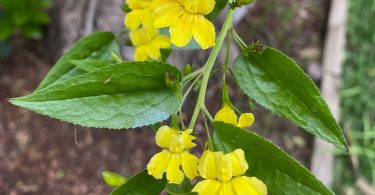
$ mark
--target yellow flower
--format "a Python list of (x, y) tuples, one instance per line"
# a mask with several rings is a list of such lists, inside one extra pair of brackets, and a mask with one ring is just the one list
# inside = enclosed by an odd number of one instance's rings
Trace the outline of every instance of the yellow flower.
[[(164, 149), (161, 152), (154, 155), (151, 159), (147, 166), (148, 174), (151, 175), (157, 179), (161, 179), (166, 171), (167, 180), (171, 183), (179, 184), (183, 181), (184, 177), (184, 172), (188, 179), (194, 179), (198, 174), (198, 169), (197, 165), (199, 161), (197, 157), (189, 153), (188, 149), (196, 146), (196, 144), (192, 142), (197, 138), (191, 135), (192, 129), (181, 131), (171, 128), (167, 126), (161, 126), (157, 132), (155, 137), (157, 145)], [(183, 172), (181, 171), (180, 166), (182, 167)]]
[(215, 28), (213, 24), (203, 16), (210, 13), (213, 9), (215, 5), (215, 0), (155, 0), (152, 5), (154, 13), (154, 27), (159, 28), (170, 27), (169, 31), (171, 35), (171, 42), (175, 45), (179, 47), (184, 47), (190, 42), (193, 37), (201, 47), (203, 49), (207, 49), (215, 44)]
[(253, 124), (254, 120), (254, 115), (251, 113), (245, 113), (241, 114), (239, 119), (237, 119), (237, 116), (234, 111), (229, 105), (225, 104), (224, 104), (223, 108), (219, 110), (216, 114), (214, 118), (214, 121), (221, 121), (227, 123), (243, 128), (249, 127)]
[(134, 57), (134, 61), (145, 61), (149, 59), (156, 60), (160, 59), (161, 56), (160, 49), (169, 48), (170, 46), (170, 42), (168, 37), (164, 35), (159, 35), (159, 31), (153, 27), (154, 25), (151, 10), (149, 6), (151, 2), (150, 0), (127, 0), (128, 5), (132, 10), (125, 18), (125, 24), (130, 30), (129, 36), (132, 43), (135, 48)]
[(212, 152), (209, 150), (207, 150), (203, 153), (198, 166), (199, 173), (204, 180), (199, 182), (195, 186), (192, 191), (200, 194), (201, 195), (210, 195), (214, 194), (227, 195), (267, 195), (267, 188), (265, 184), (261, 181), (255, 177), (242, 176), (246, 171), (248, 169), (248, 165), (245, 158), (244, 151), (241, 149), (237, 149), (233, 152), (226, 154), (221, 153), (223, 152)]

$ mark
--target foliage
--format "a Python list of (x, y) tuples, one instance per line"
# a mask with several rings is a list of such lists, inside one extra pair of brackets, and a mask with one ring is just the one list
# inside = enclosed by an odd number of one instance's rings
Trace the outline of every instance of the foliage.
[(47, 24), (50, 20), (48, 15), (43, 10), (50, 6), (51, 0), (0, 0), (0, 41), (8, 40), (13, 34), (19, 33), (23, 36), (27, 38), (40, 39), (42, 36), (42, 31), (41, 27)]
[(375, 52), (375, 31), (373, 27), (375, 24), (375, 2), (372, 0), (359, 1), (351, 0), (349, 4), (349, 17), (347, 31), (347, 51), (342, 78), (343, 84), (341, 95), (342, 108), (341, 115), (344, 127), (349, 138), (350, 146), (353, 155), (359, 159), (359, 166), (354, 169), (349, 156), (340, 153), (338, 156), (339, 165), (336, 171), (335, 189), (338, 194), (344, 194), (349, 188), (360, 194), (359, 190), (355, 185), (358, 174), (363, 175), (375, 189), (375, 137), (373, 136), (375, 131), (375, 100)]
[[(248, 45), (237, 34), (233, 28), (233, 18), (237, 6), (253, 1), (217, 1), (216, 5), (214, 0), (200, 1), (183, 1), (166, 0), (155, 8), (151, 9), (150, 1), (135, 1), (127, 0), (129, 11), (125, 20), (126, 29), (121, 32), (129, 32), (129, 37), (135, 50), (134, 55), (135, 61), (125, 61), (119, 55), (118, 37), (110, 32), (96, 32), (80, 39), (61, 58), (50, 71), (35, 91), (27, 96), (10, 99), (12, 104), (32, 110), (41, 114), (83, 126), (116, 129), (125, 129), (148, 126), (156, 130), (155, 141), (162, 151), (154, 155), (148, 164), (147, 169), (131, 177), (127, 180), (119, 174), (104, 171), (103, 177), (108, 184), (116, 187), (111, 194), (158, 194), (165, 189), (169, 194), (211, 194), (215, 192), (230, 194), (256, 193), (261, 195), (272, 194), (332, 194), (332, 192), (313, 176), (310, 172), (282, 150), (267, 140), (245, 129), (255, 121), (252, 113), (242, 113), (238, 119), (236, 112), (241, 112), (231, 103), (226, 85), (226, 74), (231, 68), (229, 59), (231, 40), (235, 41), (242, 50), (233, 66), (234, 78), (241, 89), (250, 97), (266, 108), (288, 119), (316, 136), (326, 140), (345, 150), (347, 146), (340, 128), (334, 119), (315, 85), (291, 59), (275, 49), (256, 43)], [(205, 49), (213, 46), (210, 56), (202, 68), (195, 70), (190, 66), (185, 66), (183, 78), (180, 70), (167, 63), (169, 51), (162, 50), (171, 44), (184, 50), (191, 48), (192, 38), (198, 43), (193, 47)], [(207, 88), (215, 63), (227, 38), (226, 47), (226, 63), (218, 70), (222, 75), (222, 108), (213, 118), (205, 105)], [(194, 128), (201, 113), (204, 118), (207, 140), (205, 150), (200, 159), (188, 151), (198, 145), (194, 142), (198, 137)], [(188, 127), (184, 125), (182, 105), (186, 102), (186, 97), (195, 91), (199, 94)], [(227, 5), (229, 9), (225, 21), (216, 40), (214, 25), (206, 17), (212, 20)], [(169, 33), (161, 34), (157, 28), (169, 28)], [(204, 179), (193, 185), (192, 180), (199, 176)], [(212, 139), (208, 123), (213, 124), (214, 134)], [(170, 118), (170, 126), (160, 124)], [(197, 7), (194, 3), (207, 3)]]

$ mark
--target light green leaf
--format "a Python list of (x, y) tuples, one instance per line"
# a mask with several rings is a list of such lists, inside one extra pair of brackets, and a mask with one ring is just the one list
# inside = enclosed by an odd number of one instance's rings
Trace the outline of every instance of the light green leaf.
[(9, 100), (12, 104), (32, 110), (41, 114), (83, 126), (118, 129), (139, 127), (156, 123), (164, 120), (177, 111), (180, 105), (181, 92), (168, 88), (164, 80), (165, 74), (173, 75), (176, 79), (181, 78), (180, 72), (174, 67), (164, 63), (158, 62), (123, 62), (125, 63), (114, 64), (83, 75), (72, 78), (47, 87), (28, 96), (13, 99)]
[(303, 166), (278, 147), (265, 139), (256, 134), (223, 122), (214, 122), (215, 133), (214, 136), (214, 142), (217, 149), (227, 152), (231, 152), (237, 149), (243, 149), (245, 152), (245, 156), (250, 168), (246, 173), (247, 176), (254, 176), (261, 180), (266, 184), (270, 195), (285, 195), (296, 194), (311, 195), (316, 194), (329, 195), (334, 194), (318, 180)]
[(108, 171), (103, 171), (102, 174), (102, 176), (105, 182), (109, 185), (113, 187), (117, 187), (123, 184), (127, 181), (127, 178), (114, 172)]
[(99, 68), (101, 68), (108, 65), (113, 64), (112, 62), (108, 60), (94, 59), (90, 59), (86, 60), (72, 60), (71, 63), (75, 65), (82, 70), (86, 72), (91, 72)]
[(60, 59), (52, 68), (44, 79), (38, 87), (37, 90), (39, 90), (48, 86), (75, 76), (81, 75), (86, 72), (81, 70), (71, 63), (72, 60), (95, 59), (112, 60), (111, 53), (114, 52), (118, 52), (119, 49), (117, 44), (115, 41), (115, 36), (110, 32), (95, 32), (91, 34), (82, 38), (73, 45)]
[(241, 55), (235, 60), (234, 67), (234, 76), (237, 83), (247, 96), (254, 100), (259, 104), (268, 109), (290, 120), (307, 131), (329, 142), (334, 144), (343, 149), (347, 149), (347, 145), (345, 139), (341, 130), (331, 113), (326, 103), (320, 94), (318, 89), (312, 81), (300, 68), (297, 64), (285, 55), (278, 51), (269, 47), (265, 47), (263, 51), (249, 51)]
[(126, 183), (120, 186), (113, 191), (112, 191), (110, 195), (158, 195), (162, 192), (164, 188), (166, 183), (165, 179), (158, 180), (151, 176), (147, 174), (147, 170), (145, 170), (130, 178), (129, 179)]

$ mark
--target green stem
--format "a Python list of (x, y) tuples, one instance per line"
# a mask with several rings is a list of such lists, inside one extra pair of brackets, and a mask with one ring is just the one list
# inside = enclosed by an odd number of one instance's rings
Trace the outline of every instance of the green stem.
[(204, 70), (202, 82), (197, 101), (189, 126), (189, 128), (194, 128), (197, 119), (199, 115), (199, 113), (204, 103), (207, 87), (208, 82), (212, 69), (217, 58), (226, 36), (229, 30), (232, 26), (233, 21), (234, 9), (229, 9), (226, 19), (219, 35), (218, 40), (212, 51), (212, 52), (207, 61), (204, 67), (205, 68)]

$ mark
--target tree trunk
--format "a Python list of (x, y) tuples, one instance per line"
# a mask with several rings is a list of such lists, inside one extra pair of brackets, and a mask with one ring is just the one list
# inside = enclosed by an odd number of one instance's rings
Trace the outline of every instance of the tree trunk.
[(54, 61), (58, 59), (64, 51), (71, 47), (74, 42), (82, 36), (97, 30), (119, 32), (123, 27), (123, 22), (124, 14), (120, 8), (124, 1), (120, 0), (101, 1), (97, 0), (55, 0), (51, 12), (52, 21), (48, 31), (47, 41), (46, 44), (50, 58)]

